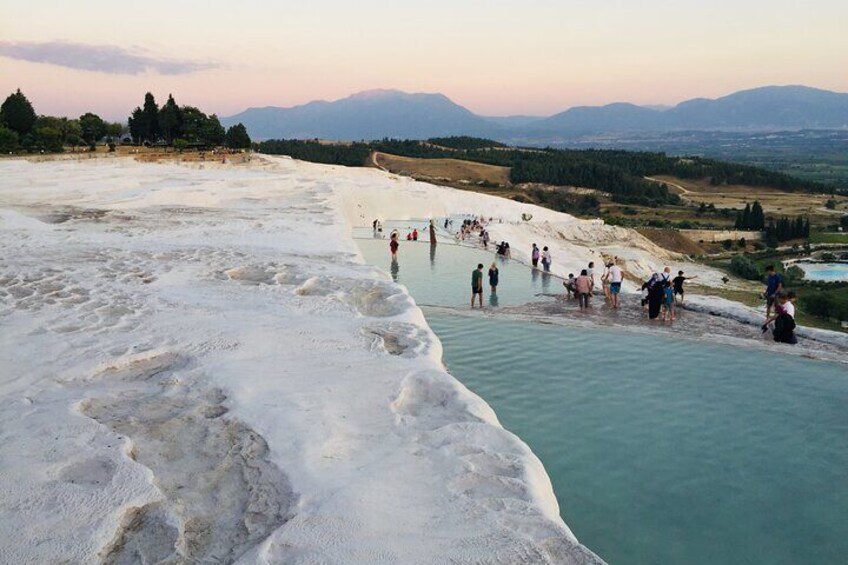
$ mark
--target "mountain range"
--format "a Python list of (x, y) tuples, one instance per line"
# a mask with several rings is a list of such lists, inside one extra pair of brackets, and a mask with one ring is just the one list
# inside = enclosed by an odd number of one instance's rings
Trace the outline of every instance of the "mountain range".
[(251, 108), (221, 121), (226, 126), (242, 122), (254, 140), (277, 138), (367, 140), (385, 138), (421, 139), (440, 136), (463, 135), (481, 136), (507, 142), (548, 143), (591, 135), (695, 130), (762, 131), (805, 129), (848, 129), (848, 93), (840, 93), (803, 86), (767, 86), (738, 92), (715, 99), (698, 98), (686, 101), (672, 107), (640, 106), (628, 103), (575, 107), (549, 117), (510, 116), (504, 117), (488, 117), (477, 115), (441, 94), (407, 93), (396, 90), (375, 90), (359, 93), (333, 102), (317, 101), (289, 108), (277, 107)]

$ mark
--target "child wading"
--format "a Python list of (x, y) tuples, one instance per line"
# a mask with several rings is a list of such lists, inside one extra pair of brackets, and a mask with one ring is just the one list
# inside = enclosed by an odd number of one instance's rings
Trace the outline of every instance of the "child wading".
[(540, 257), (540, 251), (536, 243), (532, 244), (531, 258), (532, 266), (537, 269)]
[(482, 306), (483, 280), (483, 265), (481, 262), (472, 273), (471, 286), (472, 286), (471, 307), (473, 310), (475, 297), (478, 297), (480, 309)]

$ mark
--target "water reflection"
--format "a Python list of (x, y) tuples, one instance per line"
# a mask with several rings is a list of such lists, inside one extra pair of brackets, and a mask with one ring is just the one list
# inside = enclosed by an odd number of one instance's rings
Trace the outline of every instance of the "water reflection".
[[(542, 279), (542, 288), (544, 292), (547, 292), (549, 289), (552, 276), (547, 272), (543, 272), (541, 277)], [(535, 269), (534, 272), (536, 272)]]
[(431, 242), (430, 248), (430, 252), (429, 256), (430, 260), (431, 271), (435, 269), (436, 249), (437, 245), (435, 242)]
[(399, 269), (399, 265), (397, 260), (396, 259), (392, 259), (391, 264), (390, 271), (392, 278), (394, 282), (398, 282)]
[(499, 305), (498, 295), (497, 292), (491, 292), (489, 296), (489, 305), (493, 307), (498, 307)]

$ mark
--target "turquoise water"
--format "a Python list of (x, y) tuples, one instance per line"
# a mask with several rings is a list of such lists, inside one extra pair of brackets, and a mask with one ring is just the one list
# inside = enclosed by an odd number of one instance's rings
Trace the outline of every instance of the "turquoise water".
[[(563, 293), (562, 281), (557, 277), (543, 274), (537, 270), (532, 272), (528, 267), (519, 263), (496, 258), (494, 250), (486, 251), (442, 243), (432, 247), (426, 242), (412, 242), (402, 241), (399, 248), (397, 265), (392, 265), (388, 240), (358, 240), (359, 246), (367, 262), (391, 273), (395, 281), (406, 286), (419, 305), (464, 306), (470, 304), (471, 274), (479, 263), (484, 264), (484, 305), (491, 307), (518, 305), (541, 299), (544, 293)], [(490, 291), (487, 274), (492, 262), (497, 264), (499, 272), (498, 292), (493, 295)]]
[[(503, 425), (521, 437), (541, 459), (550, 475), (564, 518), (582, 542), (612, 564), (844, 563), (848, 548), (848, 373), (844, 366), (763, 351), (608, 329), (573, 328), (489, 317), (469, 317), (423, 307), (426, 318), (443, 343), (445, 362), (453, 375), (491, 404)], [(429, 245), (402, 243), (397, 280), (406, 285), (419, 304), (467, 308), (470, 271), (488, 253), (452, 246), (439, 246), (431, 262)], [(534, 277), (524, 265), (508, 262), (501, 265), (500, 302), (521, 305), (544, 291), (540, 274)], [(376, 266), (390, 270), (387, 242), (360, 241), (364, 256)], [(552, 277), (547, 289), (559, 293), (559, 280)]]
[(826, 281), (848, 281), (848, 264), (844, 263), (801, 263), (797, 265), (802, 268), (805, 274), (806, 279)]
[(476, 319), (425, 312), (428, 321), (443, 343), (445, 361), (451, 373), (492, 406), (503, 425), (523, 439), (541, 459), (552, 481), (564, 518), (579, 540), (612, 564), (844, 563), (848, 550), (848, 379), (844, 366), (704, 343), (603, 330), (578, 329), (493, 319)]

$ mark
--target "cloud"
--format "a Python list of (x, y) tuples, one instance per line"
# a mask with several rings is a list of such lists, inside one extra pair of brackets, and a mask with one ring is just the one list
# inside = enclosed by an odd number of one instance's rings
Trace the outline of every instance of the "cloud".
[(136, 75), (146, 72), (152, 72), (164, 75), (182, 75), (220, 67), (217, 63), (186, 60), (174, 60), (131, 51), (117, 46), (84, 44), (58, 41), (48, 42), (20, 42), (0, 41), (0, 56), (26, 61), (56, 65), (74, 69), (114, 74)]

